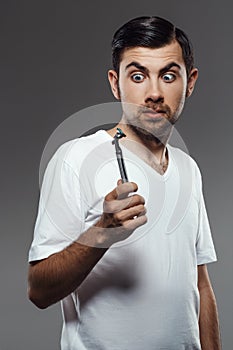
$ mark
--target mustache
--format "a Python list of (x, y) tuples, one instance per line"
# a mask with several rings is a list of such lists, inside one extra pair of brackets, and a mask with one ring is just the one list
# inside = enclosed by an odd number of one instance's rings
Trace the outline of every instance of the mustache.
[(158, 104), (147, 104), (147, 105), (140, 107), (139, 110), (140, 113), (153, 112), (160, 112), (165, 113), (169, 115), (170, 115), (171, 111), (170, 107), (166, 105)]

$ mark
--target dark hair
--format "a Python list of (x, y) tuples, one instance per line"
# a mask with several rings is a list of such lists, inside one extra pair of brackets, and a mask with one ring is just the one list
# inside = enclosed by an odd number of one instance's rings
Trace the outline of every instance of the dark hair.
[(129, 48), (138, 47), (159, 48), (171, 43), (173, 40), (177, 40), (181, 47), (186, 68), (186, 71), (188, 76), (194, 65), (193, 50), (190, 40), (184, 32), (165, 19), (155, 16), (149, 17), (139, 17), (131, 20), (118, 29), (114, 35), (112, 42), (112, 57), (113, 69), (119, 74), (119, 67), (123, 52)]

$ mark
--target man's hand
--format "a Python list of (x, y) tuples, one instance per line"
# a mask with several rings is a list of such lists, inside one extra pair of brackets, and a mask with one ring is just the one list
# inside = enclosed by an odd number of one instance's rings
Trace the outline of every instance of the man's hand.
[(145, 203), (145, 201), (143, 197), (137, 194), (129, 194), (138, 191), (137, 183), (132, 182), (122, 183), (122, 181), (118, 179), (117, 187), (112, 191), (106, 195), (103, 206), (103, 213), (99, 221), (94, 225), (99, 228), (104, 228), (98, 232), (98, 245), (104, 247), (108, 247), (117, 242), (125, 239), (129, 237), (135, 229), (147, 222)]

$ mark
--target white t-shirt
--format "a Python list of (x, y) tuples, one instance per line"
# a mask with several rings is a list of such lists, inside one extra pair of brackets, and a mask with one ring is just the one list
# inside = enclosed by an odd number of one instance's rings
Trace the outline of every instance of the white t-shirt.
[[(162, 176), (128, 149), (122, 146), (123, 153), (129, 180), (138, 183), (138, 191), (146, 200), (148, 222), (134, 231), (129, 238), (112, 246), (97, 264), (78, 289), (62, 301), (63, 323), (61, 342), (62, 350), (185, 350), (200, 350), (198, 319), (199, 315), (199, 295), (197, 285), (197, 265), (217, 261), (203, 198), (200, 172), (194, 160), (179, 149), (168, 146), (169, 164), (166, 173)], [(38, 215), (35, 227), (34, 238), (29, 254), (29, 261), (40, 260), (63, 249), (77, 239), (80, 234), (97, 221), (102, 212), (102, 206), (105, 195), (113, 189), (120, 177), (112, 139), (107, 132), (102, 130), (90, 136), (70, 141), (60, 147), (51, 160), (46, 170), (41, 191)]]

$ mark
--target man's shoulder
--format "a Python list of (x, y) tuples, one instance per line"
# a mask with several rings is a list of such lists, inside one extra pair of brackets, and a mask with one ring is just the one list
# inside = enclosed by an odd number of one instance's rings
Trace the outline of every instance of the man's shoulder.
[(99, 130), (94, 133), (70, 140), (66, 142), (59, 146), (55, 153), (53, 157), (72, 166), (76, 166), (81, 163), (85, 157), (97, 147), (103, 143), (110, 140), (110, 134), (109, 136), (105, 130)]
[(190, 154), (183, 150), (178, 147), (173, 147), (175, 146), (168, 145), (168, 149), (170, 154), (175, 161), (176, 163), (185, 164), (190, 166), (196, 170), (199, 171), (199, 169), (198, 165), (196, 161)]

